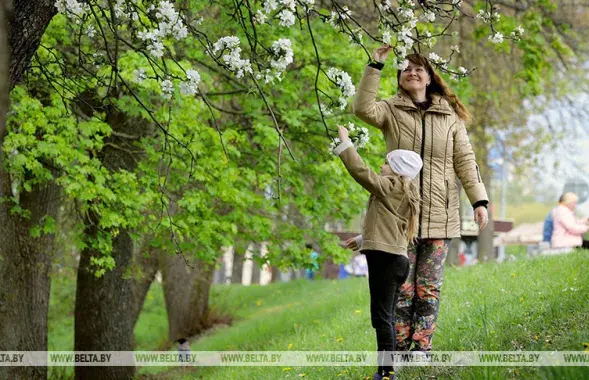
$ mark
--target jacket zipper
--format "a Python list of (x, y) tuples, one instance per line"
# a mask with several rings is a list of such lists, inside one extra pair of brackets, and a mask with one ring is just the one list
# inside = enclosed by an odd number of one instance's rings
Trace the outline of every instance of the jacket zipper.
[(446, 184), (446, 211), (448, 211), (449, 205), (449, 184), (447, 179), (445, 180)]
[[(426, 114), (424, 111), (422, 118), (422, 129), (421, 150), (420, 154), (423, 164), (422, 169), (420, 173), (420, 194), (422, 202), (423, 202), (423, 168), (425, 165), (424, 159), (425, 137), (425, 118)], [(420, 239), (422, 234), (422, 232), (421, 234), (422, 222), (422, 213), (423, 207), (420, 207), (419, 222), (418, 235), (417, 235)]]

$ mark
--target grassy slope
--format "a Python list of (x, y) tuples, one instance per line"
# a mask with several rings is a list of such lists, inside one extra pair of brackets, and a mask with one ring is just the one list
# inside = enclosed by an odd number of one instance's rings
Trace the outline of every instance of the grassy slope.
[[(573, 254), (455, 269), (447, 269), (443, 288), (438, 330), (434, 338), (434, 349), (441, 350), (582, 350), (583, 342), (588, 342), (589, 298), (586, 269), (589, 265), (589, 252), (578, 252)], [(311, 282), (302, 280), (265, 286), (214, 286), (211, 300), (218, 312), (232, 313), (238, 320), (231, 326), (218, 329), (191, 343), (193, 350), (367, 350), (375, 348), (374, 334), (370, 324), (367, 279), (353, 278), (339, 281), (324, 280)], [(360, 379), (373, 373), (373, 367), (304, 367), (292, 368), (270, 367), (243, 367), (170, 369), (159, 367), (144, 367), (139, 372), (141, 378), (260, 379), (300, 378), (299, 373), (310, 379)], [(589, 368), (538, 368), (476, 367), (466, 368), (439, 367), (435, 368), (405, 368), (398, 375), (398, 379), (437, 378), (494, 379), (498, 378), (551, 379), (572, 379), (589, 378)], [(135, 331), (137, 349), (155, 350), (165, 348), (166, 318), (161, 287), (154, 283)], [(73, 299), (64, 296), (71, 293), (72, 285), (62, 280), (53, 287), (50, 320), (50, 349), (72, 350), (72, 315)]]

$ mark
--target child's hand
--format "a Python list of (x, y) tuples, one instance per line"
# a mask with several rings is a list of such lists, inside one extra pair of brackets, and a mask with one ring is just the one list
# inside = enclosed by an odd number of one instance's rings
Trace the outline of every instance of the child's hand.
[(354, 237), (347, 240), (346, 243), (347, 248), (351, 249), (352, 250), (356, 250), (358, 249), (357, 242), (355, 237)]
[(339, 126), (338, 129), (338, 136), (341, 142), (342, 143), (343, 143), (349, 140), (349, 133), (346, 127), (342, 126)]

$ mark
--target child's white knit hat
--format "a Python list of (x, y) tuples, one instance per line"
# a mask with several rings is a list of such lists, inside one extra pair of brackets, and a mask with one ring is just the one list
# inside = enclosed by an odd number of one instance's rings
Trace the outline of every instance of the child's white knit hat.
[(402, 150), (398, 149), (392, 151), (387, 154), (386, 158), (391, 168), (396, 174), (409, 177), (410, 179), (414, 179), (419, 173), (423, 165), (420, 155), (412, 151), (406, 150)]

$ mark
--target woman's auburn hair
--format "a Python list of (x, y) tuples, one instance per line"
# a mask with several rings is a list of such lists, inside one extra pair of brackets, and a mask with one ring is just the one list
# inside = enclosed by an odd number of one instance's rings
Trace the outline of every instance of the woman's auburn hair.
[[(416, 65), (425, 67), (431, 79), (431, 83), (426, 88), (426, 94), (429, 99), (433, 93), (445, 98), (450, 104), (460, 119), (461, 119), (465, 122), (471, 121), (471, 116), (468, 110), (456, 95), (452, 91), (445, 82), (437, 73), (426, 57), (420, 54), (411, 54), (405, 57), (406, 59)], [(398, 69), (397, 76), (398, 87), (401, 88), (400, 83), (400, 78), (402, 71)]]

